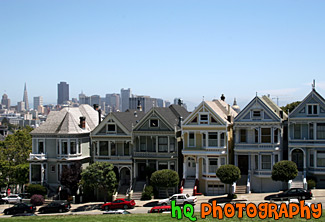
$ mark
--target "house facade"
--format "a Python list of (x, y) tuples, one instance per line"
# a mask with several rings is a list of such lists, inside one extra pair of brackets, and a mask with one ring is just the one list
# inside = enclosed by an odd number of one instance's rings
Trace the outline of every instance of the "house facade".
[(304, 186), (306, 186), (306, 181), (308, 177), (313, 178), (316, 182), (316, 188), (325, 188), (325, 100), (313, 87), (312, 91), (308, 94), (300, 104), (289, 114), (288, 129), (288, 154), (289, 160), (294, 161), (297, 165), (299, 173), (302, 177), (304, 182)]
[(232, 141), (232, 129), (233, 119), (237, 114), (224, 100), (223, 96), (221, 100), (207, 101), (202, 101), (198, 106), (184, 121), (182, 125), (183, 151), (182, 149), (183, 159), (183, 178), (185, 181), (185, 188), (193, 189), (196, 184), (198, 187), (198, 192), (210, 195), (224, 194), (227, 190), (226, 185), (220, 182), (220, 179), (216, 177), (216, 170), (222, 165), (231, 163)]
[(234, 121), (234, 135), (235, 139), (234, 150), (234, 164), (239, 167), (241, 171), (241, 178), (237, 183), (237, 189), (241, 187), (243, 191), (248, 193), (253, 192), (265, 192), (278, 191), (282, 189), (283, 183), (273, 181), (271, 177), (272, 168), (275, 163), (283, 159), (283, 142), (284, 124), (287, 119), (287, 115), (267, 96), (260, 97), (256, 96), (250, 102), (236, 117)]
[(83, 168), (89, 165), (90, 158), (90, 133), (98, 123), (100, 114), (88, 105), (80, 105), (79, 107), (65, 108), (59, 111), (52, 111), (48, 116), (47, 120), (42, 125), (31, 132), (32, 138), (32, 152), (29, 157), (30, 167), (30, 173), (29, 177), (30, 183), (36, 183), (41, 184), (47, 187), (50, 193), (55, 193), (59, 185), (60, 187), (60, 176), (63, 170), (78, 161), (81, 163)]

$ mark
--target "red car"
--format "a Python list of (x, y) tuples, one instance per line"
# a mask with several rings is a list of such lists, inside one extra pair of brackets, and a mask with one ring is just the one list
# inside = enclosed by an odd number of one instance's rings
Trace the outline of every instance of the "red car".
[(135, 206), (135, 201), (133, 200), (127, 201), (129, 200), (121, 199), (116, 199), (115, 201), (103, 204), (101, 207), (103, 210), (118, 209), (123, 209), (134, 208)]

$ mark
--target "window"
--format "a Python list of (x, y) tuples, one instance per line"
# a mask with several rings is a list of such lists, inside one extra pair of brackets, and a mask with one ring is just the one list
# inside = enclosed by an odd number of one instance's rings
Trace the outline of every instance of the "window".
[(258, 158), (260, 156), (256, 155), (255, 156), (255, 169), (258, 170), (259, 169), (259, 165)]
[(50, 170), (51, 168), (51, 173), (55, 173), (55, 165), (51, 165)]
[(63, 141), (62, 144), (62, 154), (68, 154), (68, 145), (67, 141)]
[(309, 139), (313, 140), (314, 138), (314, 124), (313, 123), (309, 123)]
[(258, 134), (258, 130), (256, 129), (254, 130), (255, 138), (255, 143), (258, 143), (259, 139), (258, 140), (259, 135)]
[(241, 129), (240, 132), (240, 142), (244, 142), (243, 143), (247, 142), (246, 137), (246, 129)]
[(294, 139), (301, 139), (301, 125), (299, 124), (294, 124)]
[(108, 142), (106, 141), (100, 141), (99, 144), (99, 155), (102, 156), (108, 156)]
[(44, 153), (44, 141), (39, 141), (38, 144), (38, 153), (40, 154)]
[(223, 156), (221, 159), (221, 165), (225, 165), (225, 158)]
[(141, 138), (140, 136), (140, 152), (145, 152), (146, 150), (146, 137), (142, 136)]
[(216, 158), (213, 158), (209, 159), (209, 173), (216, 173), (216, 171), (218, 167), (218, 159)]
[(168, 163), (166, 162), (159, 162), (158, 165), (158, 170), (168, 169)]
[(325, 151), (317, 151), (317, 167), (325, 167)]
[(253, 110), (252, 113), (252, 118), (255, 119), (261, 119), (261, 111), (259, 110)]
[(309, 163), (310, 167), (314, 167), (314, 155), (312, 152), (310, 155), (310, 159)]
[(271, 169), (271, 155), (262, 155), (262, 169), (269, 169), (267, 170)]
[(225, 146), (225, 133), (221, 133), (220, 136), (220, 146), (223, 147)]
[(264, 143), (271, 143), (271, 128), (261, 128), (261, 142)]
[(277, 158), (279, 158), (278, 154), (275, 154), (274, 158), (275, 156), (275, 163), (276, 163), (280, 160)]
[(274, 132), (274, 137), (273, 135), (274, 139), (274, 143), (278, 143), (279, 142), (279, 138), (278, 133), (279, 135), (279, 129), (275, 129)]
[(76, 142), (74, 141), (70, 141), (70, 154), (76, 154), (77, 151), (76, 146)]
[(158, 127), (159, 125), (158, 126), (159, 122), (158, 119), (151, 119), (150, 122), (150, 127)]
[(110, 144), (111, 152), (111, 156), (116, 156), (117, 155), (116, 146), (115, 142), (111, 142)]
[(318, 113), (318, 105), (316, 104), (311, 104), (307, 105), (307, 114), (310, 115), (317, 115)]
[(130, 155), (129, 142), (125, 142), (127, 143), (124, 143), (124, 154), (125, 156), (129, 156)]
[(200, 124), (208, 124), (208, 118), (209, 120), (208, 115), (208, 114), (200, 114)]
[(171, 137), (170, 138), (170, 152), (175, 152), (175, 138)]
[(203, 133), (202, 136), (203, 140), (202, 138), (203, 142), (203, 147), (206, 147), (206, 133)]
[(189, 135), (189, 147), (194, 147), (195, 145), (195, 136), (193, 132), (190, 132)]
[(110, 133), (116, 133), (116, 125), (114, 124), (107, 124), (107, 132)]
[(208, 135), (208, 146), (211, 147), (217, 147), (218, 145), (218, 133), (216, 132), (209, 132)]
[(317, 139), (325, 139), (325, 123), (317, 123)]
[(170, 165), (170, 170), (174, 170), (175, 172), (175, 162), (171, 162)]
[(166, 137), (158, 137), (158, 152), (168, 152), (168, 138)]

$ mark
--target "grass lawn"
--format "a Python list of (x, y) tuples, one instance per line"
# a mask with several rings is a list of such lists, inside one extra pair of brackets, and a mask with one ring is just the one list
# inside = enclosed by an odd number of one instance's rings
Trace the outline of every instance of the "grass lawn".
[[(44, 221), (48, 222), (53, 221), (81, 222), (85, 221), (90, 222), (111, 221), (118, 222), (116, 221), (127, 222), (134, 221), (139, 222), (174, 221), (178, 221), (177, 219), (171, 218), (170, 214), (133, 214), (129, 215), (76, 215), (54, 216), (46, 216), (26, 217), (0, 218), (0, 221)], [(276, 221), (272, 219), (268, 219), (262, 220), (257, 217), (255, 218), (248, 218), (244, 213), (244, 217), (241, 219), (236, 218), (236, 216), (232, 218), (227, 218), (223, 221)], [(217, 221), (217, 218), (208, 217), (205, 219), (201, 219), (199, 213), (194, 215), (199, 219), (196, 221)], [(297, 216), (293, 219), (279, 219), (279, 221), (306, 221), (306, 219), (299, 218), (301, 216)], [(322, 217), (317, 220), (318, 221), (325, 221), (325, 210), (323, 210)], [(188, 219), (183, 217), (182, 221), (191, 221)], [(316, 221), (313, 217), (308, 221)]]

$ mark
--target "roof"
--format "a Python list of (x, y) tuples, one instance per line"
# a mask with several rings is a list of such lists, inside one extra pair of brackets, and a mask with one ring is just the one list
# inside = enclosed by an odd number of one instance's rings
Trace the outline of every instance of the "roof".
[(222, 100), (214, 100), (212, 101), (205, 101), (206, 104), (209, 105), (212, 110), (221, 118), (228, 123), (230, 123), (228, 120), (228, 116), (229, 114), (234, 117), (238, 116), (237, 115), (237, 113), (229, 104)]
[(129, 109), (124, 112), (113, 112), (112, 115), (116, 117), (123, 126), (130, 132), (132, 131), (132, 126), (135, 126), (142, 118), (145, 114), (145, 112), (133, 109)]
[(173, 104), (168, 107), (155, 107), (154, 110), (158, 112), (171, 126), (176, 126), (178, 130), (179, 128), (180, 130), (179, 123), (179, 119), (181, 116), (183, 120), (187, 118), (190, 114), (183, 106)]
[[(88, 133), (94, 129), (97, 125), (99, 116), (97, 111), (87, 104), (83, 104), (78, 107), (66, 107), (59, 111), (51, 111), (46, 120), (42, 125), (31, 132), (31, 135), (40, 134), (73, 134)], [(80, 117), (86, 117), (85, 129), (83, 129), (79, 126), (80, 122)]]
[(259, 97), (269, 108), (275, 112), (277, 116), (281, 118), (280, 112), (282, 111), (283, 115), (283, 119), (287, 119), (288, 118), (287, 114), (283, 111), (282, 110), (279, 106), (275, 104), (273, 100), (269, 97), (264, 95), (265, 96)]

